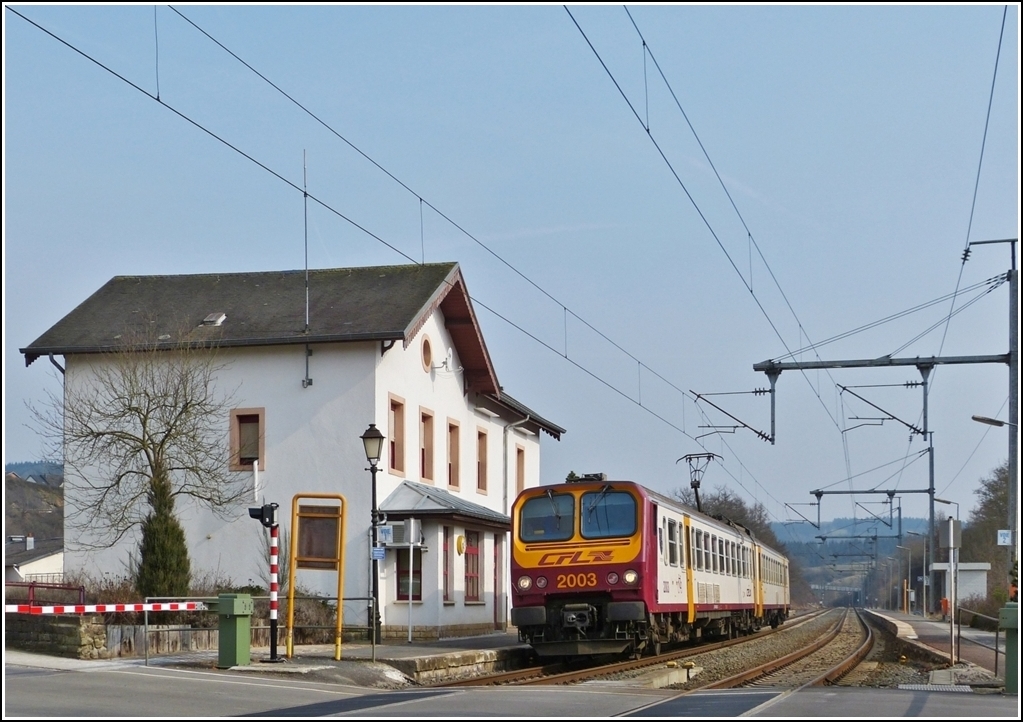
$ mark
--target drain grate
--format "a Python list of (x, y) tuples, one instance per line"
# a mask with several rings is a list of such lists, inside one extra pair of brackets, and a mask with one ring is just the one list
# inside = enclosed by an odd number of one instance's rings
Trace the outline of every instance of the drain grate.
[(900, 684), (898, 688), (902, 690), (940, 692), (972, 692), (972, 688), (966, 685), (944, 684), (945, 685), (929, 684)]

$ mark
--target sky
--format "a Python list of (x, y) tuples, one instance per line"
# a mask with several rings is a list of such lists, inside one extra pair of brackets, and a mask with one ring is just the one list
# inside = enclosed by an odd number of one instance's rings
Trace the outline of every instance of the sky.
[[(297, 269), (322, 268), (446, 261), (459, 262), (504, 391), (567, 431), (560, 441), (542, 439), (542, 483), (558, 483), (571, 471), (634, 480), (665, 494), (690, 484), (686, 454), (716, 454), (703, 475), (703, 491), (725, 489), (765, 508), (773, 521), (880, 515), (925, 516), (928, 466), (921, 435), (923, 396), (916, 368), (785, 371), (777, 381), (774, 445), (754, 432), (772, 433), (769, 385), (757, 362), (996, 355), (1008, 353), (1008, 284), (989, 283), (1011, 267), (1010, 244), (978, 245), (962, 263), (967, 243), (1019, 237), (1019, 12), (1002, 6), (478, 6), (14, 6), (4, 6), (4, 421), (4, 463), (37, 459), (45, 452), (27, 410), (61, 385), (46, 358), (26, 368), (19, 352), (115, 275), (179, 274)], [(938, 366), (930, 378), (927, 425), (933, 434), (936, 495), (960, 505), (936, 505), (936, 513), (969, 515), (978, 481), (1007, 459), (1007, 429), (975, 424), (970, 415), (1008, 418), (1008, 369), (1003, 363)], [(827, 494), (816, 507), (813, 491), (899, 490), (890, 506), (877, 494)]]

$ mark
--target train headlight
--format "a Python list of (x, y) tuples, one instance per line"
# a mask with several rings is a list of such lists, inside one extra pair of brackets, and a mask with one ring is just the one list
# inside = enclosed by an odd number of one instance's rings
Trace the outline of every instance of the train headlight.
[(615, 572), (608, 572), (606, 579), (608, 584), (613, 585), (617, 584), (619, 580), (619, 575)]
[(537, 578), (536, 583), (538, 588), (542, 589), (546, 587), (548, 583), (546, 577), (541, 576)]
[(633, 585), (637, 583), (639, 574), (633, 570), (627, 570), (624, 574), (624, 580), (626, 584)]
[(527, 591), (531, 588), (532, 584), (532, 580), (527, 576), (523, 576), (518, 579), (517, 585), (519, 590), (523, 592)]

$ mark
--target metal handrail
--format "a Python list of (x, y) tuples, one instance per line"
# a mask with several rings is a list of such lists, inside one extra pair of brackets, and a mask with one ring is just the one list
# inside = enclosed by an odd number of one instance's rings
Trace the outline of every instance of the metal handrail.
[[(994, 671), (996, 677), (998, 673), (999, 641), (1000, 630), (998, 624), (1000, 619), (992, 617), (970, 609), (960, 606), (959, 608), (960, 618), (962, 612), (967, 612), (975, 616), (995, 622), (995, 633), (994, 650), (995, 654)], [(957, 618), (957, 647), (961, 647), (961, 624)], [(987, 646), (974, 641), (975, 644), (986, 647)]]
[(85, 587), (81, 585), (74, 585), (53, 583), (39, 582), (31, 581), (33, 582), (5, 582), (5, 587), (26, 588), (29, 590), (29, 597), (28, 601), (29, 605), (35, 605), (35, 589), (42, 589), (61, 590), (70, 591), (77, 591), (79, 598), (79, 604), (85, 605)]
[[(219, 597), (201, 596), (193, 597), (145, 597), (146, 602), (156, 602), (169, 600), (182, 601), (216, 602)], [(144, 611), (144, 640), (145, 666), (149, 665), (149, 612)], [(350, 630), (366, 630), (370, 632), (369, 636), (371, 640), (373, 650), (372, 661), (376, 662), (376, 643), (375, 636), (372, 632), (373, 627), (366, 625), (343, 625)], [(294, 600), (338, 601), (335, 597), (313, 596), (299, 596), (295, 595)], [(344, 601), (353, 602), (367, 601), (372, 607), (374, 602), (373, 597), (347, 597)], [(295, 629), (334, 629), (334, 626), (312, 625), (296, 625)], [(270, 601), (269, 595), (251, 595), (253, 600)], [(199, 628), (208, 631), (216, 628)], [(262, 629), (265, 627), (252, 627), (256, 629)]]

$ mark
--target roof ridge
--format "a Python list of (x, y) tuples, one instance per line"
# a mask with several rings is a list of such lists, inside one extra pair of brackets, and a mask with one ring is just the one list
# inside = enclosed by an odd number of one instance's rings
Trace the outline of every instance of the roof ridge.
[[(265, 275), (304, 274), (307, 270), (301, 269), (276, 269), (256, 271), (238, 271), (193, 273), (139, 274), (124, 274), (112, 276), (111, 280), (148, 278), (146, 279), (183, 278), (222, 277), (235, 277)], [(393, 264), (374, 266), (337, 267), (308, 269), (310, 274), (350, 271), (370, 272), (385, 269), (397, 269), (407, 271), (423, 268), (452, 267), (459, 265), (457, 261), (438, 262), (407, 264)]]

